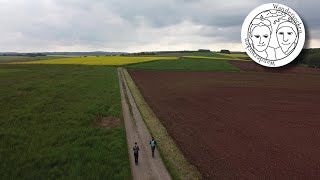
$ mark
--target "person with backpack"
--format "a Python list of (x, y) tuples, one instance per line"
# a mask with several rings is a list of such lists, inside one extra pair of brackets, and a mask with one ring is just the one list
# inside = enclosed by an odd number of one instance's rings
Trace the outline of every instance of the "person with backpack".
[(138, 165), (139, 150), (139, 145), (138, 147), (137, 142), (135, 142), (135, 145), (133, 147), (134, 156), (135, 160), (135, 164)]
[(154, 157), (154, 153), (156, 146), (157, 142), (155, 140), (153, 136), (151, 140), (149, 143), (151, 145), (152, 155), (153, 159)]

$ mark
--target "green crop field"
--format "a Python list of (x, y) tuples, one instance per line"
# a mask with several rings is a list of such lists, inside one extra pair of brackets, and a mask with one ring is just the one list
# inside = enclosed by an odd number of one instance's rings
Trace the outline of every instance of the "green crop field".
[[(116, 68), (105, 66), (57, 65), (28, 65), (0, 64), (0, 160), (0, 179), (121, 179), (131, 179), (131, 175), (125, 131), (123, 127), (120, 96)], [(103, 117), (113, 117), (117, 123), (115, 127), (109, 128), (104, 128), (99, 125), (99, 120)]]
[(199, 56), (208, 57), (223, 58), (230, 59), (230, 56), (225, 55), (221, 53), (209, 52), (193, 52), (193, 56)]
[(135, 64), (126, 66), (127, 68), (134, 69), (140, 69), (159, 70), (180, 70), (201, 71), (239, 71), (239, 69), (224, 60), (218, 60), (199, 58), (200, 59), (192, 58), (181, 58), (183, 59), (172, 61), (161, 60), (157, 61), (144, 63)]

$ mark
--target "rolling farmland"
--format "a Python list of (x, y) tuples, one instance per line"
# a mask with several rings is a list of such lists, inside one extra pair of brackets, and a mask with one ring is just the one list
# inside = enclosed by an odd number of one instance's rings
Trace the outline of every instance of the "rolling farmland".
[(175, 57), (132, 57), (112, 56), (103, 56), (99, 57), (83, 57), (69, 58), (55, 59), (42, 61), (42, 60), (37, 61), (23, 62), (14, 62), (14, 64), (59, 64), (64, 65), (62, 64), (87, 65), (108, 65), (115, 66), (131, 64), (145, 62), (160, 60), (177, 60), (177, 58)]
[[(0, 167), (0, 173), (9, 178), (20, 178), (24, 176), (41, 179), (66, 177), (75, 178), (79, 176), (87, 178), (92, 177), (114, 179), (131, 179), (131, 174), (123, 124), (116, 67), (121, 66), (128, 68), (130, 73), (145, 99), (159, 118), (171, 137), (189, 161), (199, 169), (205, 179), (219, 178), (247, 178), (266, 177), (274, 172), (278, 176), (285, 175), (313, 178), (312, 174), (320, 164), (317, 160), (307, 162), (307, 159), (317, 159), (320, 153), (314, 144), (320, 144), (317, 140), (319, 123), (313, 119), (319, 119), (320, 115), (316, 109), (319, 105), (318, 85), (320, 74), (318, 70), (296, 66), (285, 68), (281, 71), (264, 68), (246, 60), (241, 60), (244, 56), (215, 53), (208, 54), (196, 53), (191, 56), (175, 57), (140, 56), (132, 57), (113, 56), (109, 57), (74, 57), (57, 59), (4, 63), (0, 64), (0, 84), (2, 84), (0, 102), (2, 108), (0, 114), (0, 154), (3, 158)], [(173, 168), (166, 160), (167, 167)], [(177, 168), (169, 171), (176, 172)]]
[(274, 180), (320, 180), (320, 17), (317, 13), (320, 1), (284, 1), (268, 2), (264, 1), (184, 0), (160, 1), (98, 0), (0, 0), (0, 180)]

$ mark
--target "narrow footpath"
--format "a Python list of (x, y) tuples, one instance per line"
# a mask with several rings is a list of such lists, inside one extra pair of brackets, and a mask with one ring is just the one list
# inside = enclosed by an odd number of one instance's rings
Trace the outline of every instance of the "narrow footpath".
[[(130, 159), (131, 168), (133, 179), (136, 180), (169, 180), (171, 179), (170, 175), (163, 162), (157, 149), (155, 153), (155, 158), (152, 157), (151, 150), (149, 143), (151, 136), (147, 128), (137, 107), (134, 99), (129, 89), (124, 76), (122, 68), (118, 68), (118, 76), (120, 85), (121, 99), (123, 115), (124, 119), (127, 138), (128, 148)], [(139, 154), (139, 165), (135, 165), (133, 151), (133, 147), (135, 142), (137, 142), (140, 149)]]

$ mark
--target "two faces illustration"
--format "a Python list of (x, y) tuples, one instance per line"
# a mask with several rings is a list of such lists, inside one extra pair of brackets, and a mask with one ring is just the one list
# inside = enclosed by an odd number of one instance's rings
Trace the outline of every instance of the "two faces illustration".
[(275, 20), (272, 22), (268, 19), (262, 17), (256, 18), (251, 22), (248, 33), (249, 38), (252, 46), (256, 53), (261, 57), (270, 60), (280, 60), (288, 56), (293, 51), (297, 44), (298, 38), (298, 33), (297, 28), (292, 22), (286, 21), (280, 22), (280, 23)]

